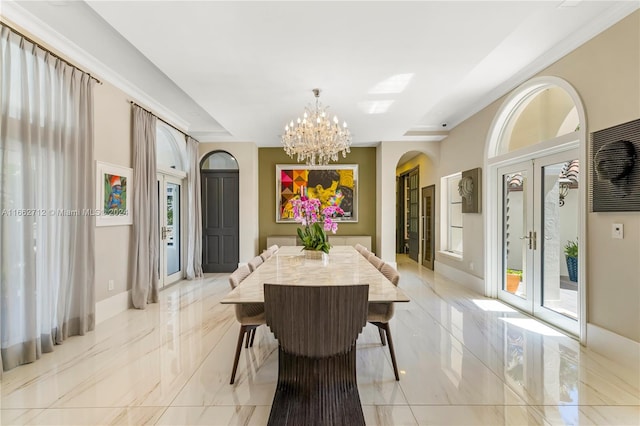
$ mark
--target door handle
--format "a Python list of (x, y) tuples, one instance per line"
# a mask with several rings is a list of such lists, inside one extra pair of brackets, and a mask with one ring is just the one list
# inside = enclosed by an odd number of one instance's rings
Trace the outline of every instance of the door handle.
[(528, 235), (520, 237), (521, 240), (526, 239), (528, 240), (528, 243), (529, 249), (537, 250), (537, 235), (535, 231), (529, 231)]

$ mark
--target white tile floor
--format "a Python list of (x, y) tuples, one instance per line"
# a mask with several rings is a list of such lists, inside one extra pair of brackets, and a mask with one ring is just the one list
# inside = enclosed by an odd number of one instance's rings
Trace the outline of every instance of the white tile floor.
[[(497, 302), (472, 293), (403, 257), (399, 259), (400, 285), (413, 301), (398, 305), (391, 325), (402, 380), (395, 382), (387, 348), (380, 346), (377, 330), (369, 324), (358, 340), (358, 383), (367, 425), (492, 425), (501, 424), (526, 425), (587, 424), (640, 425), (640, 389), (635, 378), (624, 377), (608, 360), (582, 347), (574, 340)], [(161, 302), (143, 311), (130, 310), (104, 322), (86, 337), (73, 337), (37, 362), (5, 373), (1, 385), (1, 424), (84, 425), (100, 424), (219, 425), (266, 425), (277, 376), (277, 345), (266, 327), (259, 328), (253, 348), (242, 352), (235, 386), (228, 384), (238, 330), (232, 307), (218, 303), (229, 290), (226, 274), (211, 274), (202, 280), (180, 283), (161, 292)]]

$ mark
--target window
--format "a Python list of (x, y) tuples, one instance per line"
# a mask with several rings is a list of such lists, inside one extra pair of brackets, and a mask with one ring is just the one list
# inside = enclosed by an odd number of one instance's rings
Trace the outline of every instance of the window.
[(461, 257), (463, 253), (463, 230), (462, 199), (458, 190), (458, 185), (461, 179), (461, 173), (456, 173), (442, 178), (441, 184), (442, 190), (442, 207), (441, 248), (442, 251)]
[(167, 171), (171, 169), (186, 172), (186, 147), (184, 135), (166, 124), (158, 120), (156, 127), (156, 157), (158, 169)]

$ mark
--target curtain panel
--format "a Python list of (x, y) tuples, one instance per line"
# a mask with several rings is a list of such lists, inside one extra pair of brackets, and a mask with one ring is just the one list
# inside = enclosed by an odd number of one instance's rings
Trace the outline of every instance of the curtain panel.
[(131, 281), (132, 285), (132, 301), (135, 308), (144, 309), (148, 303), (156, 303), (158, 299), (159, 260), (158, 207), (159, 202), (158, 195), (156, 157), (156, 129), (157, 117), (136, 105), (132, 105), (133, 119), (133, 224)]
[(87, 74), (67, 64), (31, 43), (5, 26), (0, 25), (0, 84), (2, 119), (0, 126), (0, 349), (3, 371), (34, 361), (71, 335), (83, 335), (95, 326), (94, 240), (95, 218), (93, 214), (95, 199), (93, 148), (93, 79)]
[(187, 266), (186, 271), (187, 279), (191, 280), (195, 278), (203, 276), (202, 263), (202, 220), (201, 197), (200, 171), (198, 155), (198, 142), (189, 136), (186, 137), (187, 149), (188, 172), (187, 176), (188, 206), (189, 213), (188, 216), (187, 245)]

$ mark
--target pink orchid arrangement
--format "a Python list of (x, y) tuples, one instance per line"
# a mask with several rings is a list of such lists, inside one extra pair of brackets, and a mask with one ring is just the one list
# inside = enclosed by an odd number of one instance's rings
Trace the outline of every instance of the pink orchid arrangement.
[(308, 198), (304, 192), (304, 188), (302, 188), (300, 197), (291, 201), (295, 220), (305, 228), (298, 228), (298, 235), (302, 241), (304, 250), (319, 250), (328, 253), (331, 246), (327, 241), (326, 231), (331, 231), (335, 234), (338, 227), (338, 222), (334, 220), (335, 216), (344, 214), (344, 212), (338, 205), (330, 205), (321, 209), (321, 200), (314, 198)]

